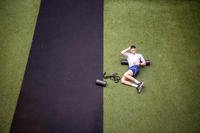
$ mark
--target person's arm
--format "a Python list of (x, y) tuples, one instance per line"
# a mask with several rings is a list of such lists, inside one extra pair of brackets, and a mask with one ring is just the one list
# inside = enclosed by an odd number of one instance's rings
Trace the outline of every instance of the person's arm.
[(146, 62), (143, 56), (141, 54), (141, 61), (140, 66), (145, 66), (146, 64)]
[(130, 47), (127, 48), (121, 51), (121, 55), (122, 53), (125, 57), (126, 55), (126, 51), (127, 53), (130, 49)]

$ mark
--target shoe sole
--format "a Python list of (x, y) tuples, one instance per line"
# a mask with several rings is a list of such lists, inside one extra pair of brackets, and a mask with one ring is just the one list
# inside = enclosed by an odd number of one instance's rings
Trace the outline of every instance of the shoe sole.
[(143, 83), (139, 86), (138, 93), (140, 94), (142, 90), (143, 84), (145, 83), (141, 82)]

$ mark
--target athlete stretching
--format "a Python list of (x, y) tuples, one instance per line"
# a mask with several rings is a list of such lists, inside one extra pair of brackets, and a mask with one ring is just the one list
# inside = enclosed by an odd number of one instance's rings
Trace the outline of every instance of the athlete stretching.
[(129, 64), (128, 70), (126, 71), (121, 79), (121, 83), (123, 83), (123, 84), (131, 86), (136, 87), (138, 93), (139, 93), (143, 90), (142, 89), (144, 83), (139, 81), (136, 79), (135, 78), (139, 72), (140, 66), (145, 66), (146, 64), (145, 60), (141, 54), (137, 53), (136, 52), (136, 46), (132, 45), (130, 47), (121, 51), (121, 54), (123, 54), (127, 60), (128, 62), (128, 66)]

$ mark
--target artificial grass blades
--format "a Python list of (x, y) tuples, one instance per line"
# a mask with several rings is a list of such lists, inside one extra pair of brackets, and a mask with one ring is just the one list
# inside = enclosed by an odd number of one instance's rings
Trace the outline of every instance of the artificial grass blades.
[(135, 88), (126, 86), (121, 84), (116, 84), (112, 82), (108, 81), (108, 85), (104, 92), (104, 133), (111, 133), (158, 132), (195, 132), (200, 131), (200, 97), (199, 93), (200, 79), (200, 59), (199, 61), (200, 53), (200, 22), (200, 3), (197, 1), (163, 1), (155, 0), (151, 1), (147, 0), (138, 1), (126, 0), (105, 0), (104, 4), (104, 71), (109, 72), (107, 73), (117, 72), (121, 75), (127, 70), (127, 66), (121, 66), (119, 62), (123, 57), (120, 53), (120, 51), (128, 47), (131, 43), (135, 42), (137, 47), (137, 51), (143, 54), (145, 58), (151, 59), (151, 67), (146, 67), (141, 69), (138, 79), (144, 82), (144, 89), (142, 93), (138, 95)]

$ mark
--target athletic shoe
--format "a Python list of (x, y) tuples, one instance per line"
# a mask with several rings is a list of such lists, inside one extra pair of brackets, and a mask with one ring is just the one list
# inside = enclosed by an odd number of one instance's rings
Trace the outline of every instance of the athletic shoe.
[(138, 84), (137, 88), (136, 88), (138, 93), (140, 94), (142, 90), (143, 84), (145, 83), (141, 82), (139, 83)]

